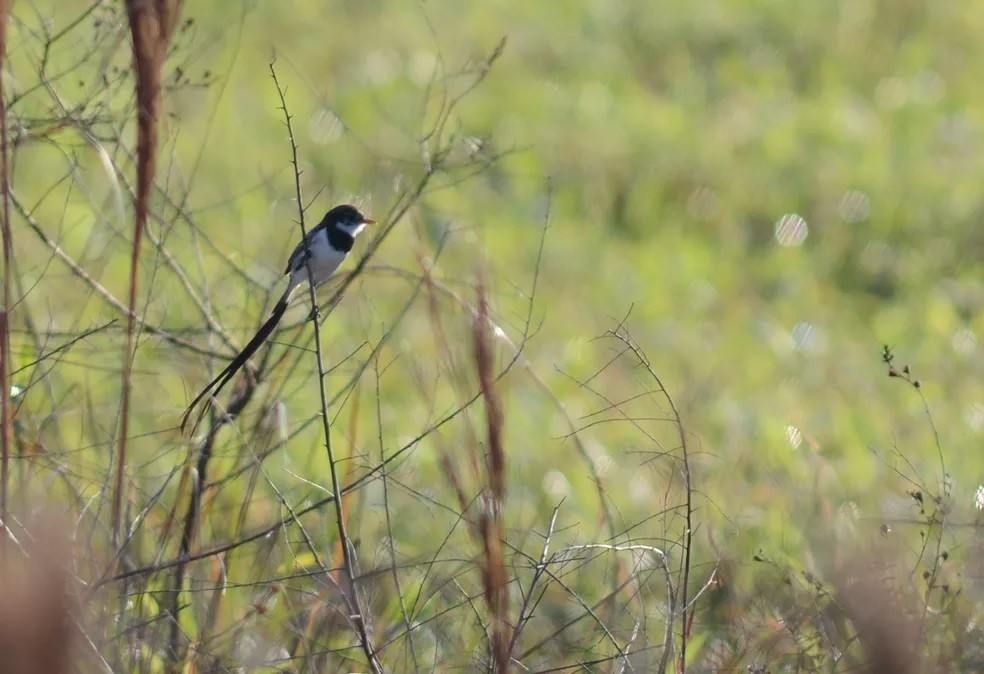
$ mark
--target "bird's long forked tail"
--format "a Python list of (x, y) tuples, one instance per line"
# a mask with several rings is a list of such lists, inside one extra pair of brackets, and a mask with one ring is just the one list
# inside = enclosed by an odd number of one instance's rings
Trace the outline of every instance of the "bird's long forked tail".
[(184, 432), (191, 415), (198, 403), (205, 399), (206, 401), (198, 415), (192, 428), (192, 435), (214, 400), (225, 386), (248, 361), (260, 346), (270, 335), (281, 320), (287, 309), (289, 297), (288, 291), (275, 306), (268, 318), (253, 337), (239, 353), (216, 377), (211, 380), (189, 405), (182, 416), (180, 428)]

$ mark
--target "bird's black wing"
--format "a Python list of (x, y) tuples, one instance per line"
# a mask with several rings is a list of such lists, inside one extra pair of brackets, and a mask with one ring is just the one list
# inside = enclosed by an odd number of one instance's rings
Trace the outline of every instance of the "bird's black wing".
[(297, 244), (288, 259), (284, 274), (289, 275), (306, 264), (308, 255), (308, 246), (313, 244), (315, 237), (327, 227), (323, 222), (307, 232), (304, 242)]

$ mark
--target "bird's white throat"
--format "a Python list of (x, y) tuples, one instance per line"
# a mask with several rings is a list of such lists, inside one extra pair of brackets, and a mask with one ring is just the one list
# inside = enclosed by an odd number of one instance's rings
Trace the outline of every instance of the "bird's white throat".
[(339, 222), (338, 224), (338, 228), (353, 237), (353, 238), (365, 228), (365, 223)]

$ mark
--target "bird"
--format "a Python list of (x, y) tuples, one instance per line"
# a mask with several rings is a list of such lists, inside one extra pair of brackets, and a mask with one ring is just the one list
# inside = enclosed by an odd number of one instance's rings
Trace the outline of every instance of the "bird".
[(287, 287), (267, 319), (248, 343), (218, 375), (210, 381), (192, 401), (183, 414), (180, 427), (183, 433), (196, 406), (205, 398), (206, 402), (197, 418), (192, 431), (197, 427), (210, 405), (224, 387), (236, 374), (274, 330), (286, 312), (291, 297), (298, 288), (309, 284), (309, 271), (315, 287), (327, 281), (343, 263), (354, 244), (355, 237), (367, 226), (376, 222), (365, 216), (354, 205), (342, 204), (329, 210), (318, 225), (310, 230), (303, 241), (297, 245), (289, 257), (284, 274), (288, 277)]

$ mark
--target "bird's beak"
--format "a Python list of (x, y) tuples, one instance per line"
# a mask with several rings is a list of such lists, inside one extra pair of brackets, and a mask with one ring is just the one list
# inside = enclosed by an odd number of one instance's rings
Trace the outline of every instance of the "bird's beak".
[(372, 219), (368, 218), (364, 218), (362, 222), (362, 224), (370, 225), (372, 224), (376, 224), (376, 221)]

